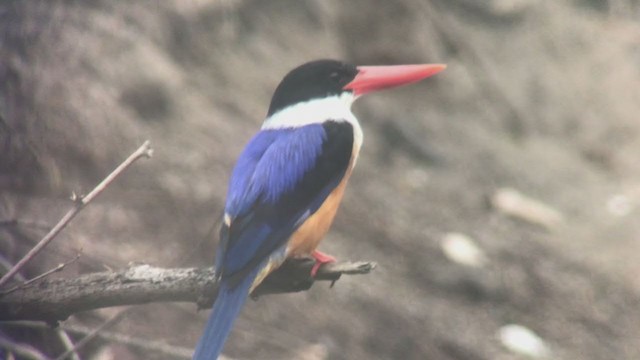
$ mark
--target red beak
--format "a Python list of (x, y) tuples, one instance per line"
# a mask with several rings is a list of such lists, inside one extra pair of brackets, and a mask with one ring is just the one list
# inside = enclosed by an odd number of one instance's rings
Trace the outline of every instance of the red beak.
[(361, 66), (357, 67), (358, 73), (353, 80), (342, 88), (346, 90), (353, 90), (355, 96), (359, 96), (371, 92), (383, 89), (390, 88), (417, 82), (440, 72), (447, 67), (443, 64), (421, 64), (417, 65), (374, 66)]

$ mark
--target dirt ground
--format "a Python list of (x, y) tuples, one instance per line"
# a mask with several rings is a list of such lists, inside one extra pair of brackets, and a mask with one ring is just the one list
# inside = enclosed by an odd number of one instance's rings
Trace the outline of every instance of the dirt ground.
[[(320, 248), (342, 259), (377, 261), (378, 267), (371, 275), (344, 277), (331, 289), (321, 283), (305, 293), (269, 296), (248, 303), (224, 351), (233, 359), (411, 359), (504, 360), (533, 358), (564, 359), (640, 359), (640, 118), (640, 4), (636, 1), (431, 0), (217, 1), (4, 1), (0, 3), (0, 224), (0, 252), (3, 262), (14, 263), (67, 211), (71, 192), (86, 193), (147, 138), (156, 150), (153, 159), (139, 162), (81, 214), (22, 275), (32, 277), (82, 252), (81, 259), (56, 276), (69, 277), (139, 262), (165, 267), (211, 266), (215, 249), (215, 228), (223, 205), (227, 178), (238, 154), (264, 118), (271, 93), (283, 75), (299, 63), (318, 58), (336, 58), (356, 64), (447, 63), (448, 70), (419, 84), (362, 98), (353, 108), (365, 131), (364, 146), (335, 225)], [(156, 340), (175, 352), (99, 338), (80, 353), (87, 359), (182, 359), (194, 347), (208, 312), (196, 312), (196, 305), (160, 303), (136, 307), (110, 331), (152, 344)], [(55, 358), (63, 349), (53, 331), (0, 324), (0, 336)], [(504, 334), (511, 323), (531, 329), (544, 343), (527, 356), (507, 344)], [(70, 317), (68, 325), (95, 327), (118, 311), (107, 309)], [(452, 243), (477, 249), (462, 260), (449, 250)]]

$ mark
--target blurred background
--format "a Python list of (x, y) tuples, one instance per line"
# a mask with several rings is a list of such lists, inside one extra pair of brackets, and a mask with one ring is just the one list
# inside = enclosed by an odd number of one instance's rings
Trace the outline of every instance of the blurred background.
[[(137, 162), (78, 217), (22, 274), (29, 279), (82, 252), (81, 259), (54, 276), (71, 278), (84, 273), (124, 268), (133, 261), (164, 267), (210, 266), (213, 262), (218, 222), (231, 168), (240, 151), (264, 119), (273, 88), (292, 67), (317, 58), (336, 58), (360, 65), (447, 63), (448, 70), (419, 84), (362, 98), (353, 108), (365, 131), (365, 143), (337, 220), (320, 249), (345, 260), (371, 260), (380, 265), (371, 275), (343, 277), (332, 289), (321, 283), (304, 293), (269, 296), (248, 303), (227, 344), (225, 354), (234, 359), (440, 359), (476, 360), (541, 358), (550, 359), (640, 359), (640, 161), (640, 2), (633, 0), (536, 1), (532, 0), (304, 0), (40, 1), (4, 1), (0, 3), (0, 248), (4, 269), (24, 255), (71, 206), (70, 193), (86, 193), (148, 138), (156, 151), (152, 159)], [(99, 337), (80, 351), (85, 359), (187, 359), (209, 314), (192, 304), (158, 303), (134, 308), (108, 332), (129, 340)], [(54, 330), (0, 324), (0, 338), (53, 358), (65, 350)], [(106, 309), (72, 316), (64, 325), (91, 330), (120, 310)], [(84, 335), (80, 330), (68, 332), (75, 342)]]

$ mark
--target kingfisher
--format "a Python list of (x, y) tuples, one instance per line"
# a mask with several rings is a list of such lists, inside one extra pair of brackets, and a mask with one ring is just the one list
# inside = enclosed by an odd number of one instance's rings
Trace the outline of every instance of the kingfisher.
[(210, 360), (217, 359), (237, 317), (250, 293), (274, 270), (290, 257), (312, 257), (316, 261), (311, 271), (313, 277), (322, 265), (336, 259), (317, 250), (317, 246), (332, 224), (358, 156), (363, 140), (362, 128), (351, 110), (352, 103), (362, 95), (379, 90), (417, 82), (444, 70), (446, 66), (441, 64), (396, 65), (388, 66), (356, 66), (334, 60), (316, 60), (302, 65), (289, 72), (275, 89), (266, 117), (259, 132), (247, 144), (237, 161), (230, 178), (215, 265), (219, 289), (208, 321), (193, 355), (193, 360)]

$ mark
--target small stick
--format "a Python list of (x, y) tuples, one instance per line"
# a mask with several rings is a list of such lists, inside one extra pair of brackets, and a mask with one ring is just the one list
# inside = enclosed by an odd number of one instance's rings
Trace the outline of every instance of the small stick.
[(74, 258), (64, 263), (60, 263), (55, 267), (33, 278), (28, 280), (23, 283), (8, 290), (4, 292), (0, 292), (2, 295), (10, 293), (17, 290), (17, 289), (22, 288), (36, 281), (46, 277), (53, 273), (58, 272), (62, 270), (67, 266), (72, 263), (76, 261), (81, 257), (79, 252)]
[[(140, 338), (117, 332), (107, 330), (97, 334), (97, 337), (110, 342), (116, 342), (125, 345), (141, 349), (158, 353), (170, 358), (191, 359), (193, 352), (193, 348), (183, 347), (169, 344), (165, 341)], [(65, 323), (60, 324), (59, 328), (64, 331), (85, 336), (93, 332), (95, 330), (83, 325)], [(7, 326), (35, 328), (36, 329), (52, 329), (49, 325), (39, 321), (10, 321), (3, 324)]]
[(71, 353), (69, 357), (70, 360), (81, 360), (78, 353), (74, 350), (74, 345), (72, 340), (68, 333), (63, 329), (59, 327), (54, 330), (59, 339), (63, 346), (67, 351), (71, 351)]
[(9, 352), (19, 356), (21, 358), (31, 360), (48, 360), (45, 356), (31, 346), (25, 344), (21, 344), (15, 343), (10, 340), (0, 336), (0, 348), (4, 349)]
[[(2, 270), (10, 270), (13, 266), (13, 264), (1, 254), (0, 255), (0, 267), (5, 268)], [(15, 276), (18, 281), (25, 281), (26, 279), (20, 274), (18, 274)]]
[(54, 239), (79, 212), (107, 187), (125, 170), (138, 159), (142, 157), (150, 158), (153, 152), (149, 141), (145, 141), (143, 145), (134, 152), (87, 195), (83, 196), (72, 195), (72, 200), (74, 200), (74, 205), (52, 229), (42, 238), (38, 244), (34, 247), (0, 279), (0, 287), (7, 283), (17, 273), (47, 245)]
[(56, 358), (55, 360), (64, 360), (69, 356), (75, 353), (82, 347), (94, 338), (103, 330), (115, 324), (121, 320), (124, 316), (132, 307), (129, 307), (119, 312), (106, 321), (91, 332), (83, 338), (72, 347)]

